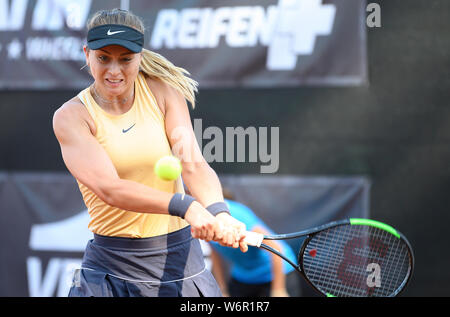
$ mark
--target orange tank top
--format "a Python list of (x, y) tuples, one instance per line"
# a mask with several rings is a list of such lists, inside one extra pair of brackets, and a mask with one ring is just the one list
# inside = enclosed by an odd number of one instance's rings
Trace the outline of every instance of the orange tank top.
[[(165, 132), (164, 115), (160, 110), (153, 95), (146, 82), (143, 74), (140, 72), (135, 82), (135, 99), (131, 109), (126, 113), (119, 115), (113, 115), (106, 112), (97, 104), (87, 88), (80, 92), (78, 96), (87, 109), (95, 123), (97, 132), (95, 137), (105, 150), (112, 161), (120, 178), (135, 181), (153, 188), (170, 193), (180, 192), (184, 193), (181, 177), (175, 181), (165, 181), (158, 178), (154, 172), (154, 165), (160, 157), (171, 154), (171, 148)], [(94, 233), (106, 236), (114, 236), (134, 238), (142, 238), (156, 236), (176, 231), (188, 225), (186, 221), (178, 217), (167, 215), (144, 213), (122, 210), (111, 206), (102, 201), (95, 193), (77, 180), (78, 185), (90, 216), (89, 229)]]

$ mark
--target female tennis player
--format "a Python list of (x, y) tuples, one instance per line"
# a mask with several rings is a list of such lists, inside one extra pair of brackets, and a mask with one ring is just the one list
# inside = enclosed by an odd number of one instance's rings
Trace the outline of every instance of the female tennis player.
[[(220, 291), (211, 273), (206, 270), (198, 238), (247, 251), (247, 246), (244, 240), (245, 225), (231, 217), (223, 200), (221, 185), (217, 176), (204, 159), (195, 139), (186, 100), (195, 105), (196, 82), (187, 76), (185, 70), (175, 66), (163, 57), (153, 52), (143, 49), (144, 27), (142, 20), (127, 10), (114, 9), (98, 11), (88, 22), (87, 44), (84, 48), (87, 66), (95, 82), (58, 109), (53, 116), (53, 128), (61, 148), (63, 160), (77, 182), (90, 215), (89, 229), (94, 233), (94, 239), (88, 242), (81, 269), (76, 272), (69, 296), (221, 296)], [(191, 153), (191, 159), (182, 158), (182, 177), (175, 181), (163, 181), (154, 174), (153, 167), (159, 158), (170, 154), (175, 143), (181, 154)], [(178, 128), (188, 132), (180, 140), (171, 137)], [(191, 191), (191, 195), (184, 194), (183, 181)]]

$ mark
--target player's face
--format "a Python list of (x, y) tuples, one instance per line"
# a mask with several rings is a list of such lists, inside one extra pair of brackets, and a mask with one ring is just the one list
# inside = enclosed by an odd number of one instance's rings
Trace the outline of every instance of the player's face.
[(100, 88), (105, 93), (112, 95), (118, 95), (125, 94), (133, 85), (139, 71), (139, 66), (141, 59), (141, 53), (135, 53), (121, 46), (115, 45), (110, 45), (97, 50), (92, 50), (86, 51), (86, 55), (91, 72), (96, 82), (96, 87)]

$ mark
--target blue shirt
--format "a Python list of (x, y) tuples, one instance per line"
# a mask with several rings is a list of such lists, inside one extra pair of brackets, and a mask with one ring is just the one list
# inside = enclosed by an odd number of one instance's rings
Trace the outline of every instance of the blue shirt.
[[(241, 252), (239, 248), (224, 247), (216, 242), (211, 242), (211, 246), (226, 260), (230, 262), (231, 268), (231, 276), (238, 281), (249, 284), (267, 283), (272, 281), (272, 270), (271, 253), (265, 250), (250, 246), (246, 253)], [(237, 202), (229, 200), (225, 200), (229, 207), (232, 216), (246, 225), (248, 231), (252, 231), (254, 227), (262, 227), (273, 235), (273, 232), (266, 226), (262, 220), (257, 217), (249, 207)], [(288, 257), (292, 262), (297, 263), (296, 257), (289, 245), (285, 241), (277, 241), (282, 248), (282, 254)], [(295, 270), (292, 266), (283, 260), (283, 266), (285, 274)]]

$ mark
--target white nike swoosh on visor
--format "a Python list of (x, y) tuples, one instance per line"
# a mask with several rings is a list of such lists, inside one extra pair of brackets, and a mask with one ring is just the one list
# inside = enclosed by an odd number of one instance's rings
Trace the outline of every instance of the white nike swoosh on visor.
[(122, 30), (123, 31), (117, 31), (111, 32), (111, 30), (108, 30), (107, 33), (107, 35), (113, 35), (119, 33), (126, 32)]

